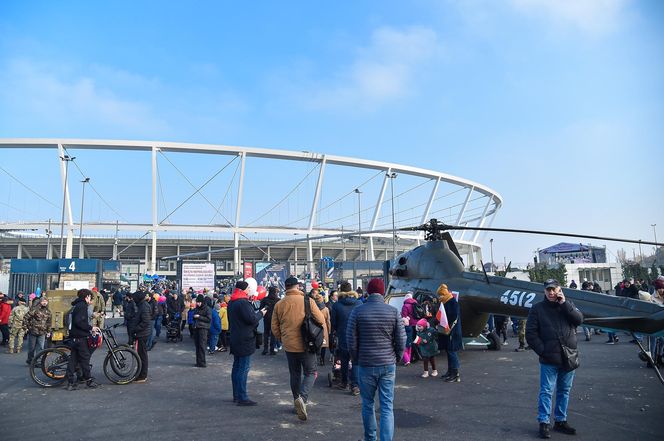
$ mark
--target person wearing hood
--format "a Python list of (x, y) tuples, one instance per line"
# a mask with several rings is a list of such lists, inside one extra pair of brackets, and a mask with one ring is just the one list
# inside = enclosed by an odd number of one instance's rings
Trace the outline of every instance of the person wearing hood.
[(338, 295), (338, 300), (332, 307), (330, 313), (331, 326), (337, 337), (338, 353), (341, 363), (341, 383), (335, 387), (345, 391), (350, 386), (352, 395), (359, 395), (359, 385), (357, 373), (357, 368), (349, 369), (351, 359), (346, 336), (347, 325), (350, 314), (354, 308), (362, 304), (357, 293), (352, 290), (351, 284), (347, 282), (341, 283)]
[(146, 298), (149, 294), (142, 291), (138, 291), (133, 294), (133, 301), (136, 306), (136, 313), (132, 319), (133, 321), (131, 326), (133, 337), (137, 342), (137, 352), (141, 361), (141, 370), (134, 382), (143, 383), (147, 381), (148, 367), (148, 339), (152, 332), (152, 314), (150, 305), (146, 302)]
[(403, 360), (404, 366), (410, 365), (411, 361), (412, 344), (415, 337), (416, 327), (418, 319), (415, 315), (415, 306), (418, 302), (413, 297), (413, 292), (408, 292), (405, 296), (404, 302), (401, 311), (401, 316), (404, 320), (405, 329), (407, 338), (406, 343), (406, 348), (404, 352)]
[(206, 367), (206, 348), (208, 341), (208, 336), (212, 315), (210, 308), (205, 304), (205, 295), (199, 294), (196, 298), (196, 307), (193, 311), (193, 320), (194, 338), (196, 349), (196, 367)]
[(276, 287), (271, 285), (268, 289), (268, 295), (264, 298), (261, 301), (259, 309), (267, 309), (264, 318), (263, 348), (262, 355), (267, 355), (269, 350), (269, 355), (276, 355), (276, 347), (277, 343), (275, 338), (271, 331), (271, 323), (274, 307), (279, 300)]
[(437, 291), (439, 303), (443, 305), (444, 310), (448, 325), (440, 336), (439, 347), (447, 351), (448, 369), (446, 373), (442, 378), (445, 382), (453, 383), (461, 381), (459, 372), (460, 364), (459, 358), (457, 352), (463, 348), (460, 308), (457, 299), (450, 293), (446, 284), (441, 284)]
[(70, 391), (77, 389), (77, 377), (76, 373), (78, 366), (82, 372), (82, 381), (85, 382), (88, 388), (96, 388), (100, 386), (91, 375), (90, 352), (88, 345), (88, 338), (93, 334), (98, 334), (101, 332), (99, 327), (90, 325), (88, 310), (88, 305), (92, 305), (92, 292), (88, 289), (80, 289), (77, 293), (77, 298), (72, 303), (72, 308), (70, 314), (69, 347), (71, 351), (68, 363), (67, 370), (68, 383), (67, 390)]
[(248, 297), (248, 283), (244, 281), (237, 281), (228, 308), (230, 335), (230, 352), (234, 357), (231, 376), (232, 381), (233, 401), (239, 406), (253, 406), (258, 403), (249, 399), (247, 389), (247, 380), (251, 362), (251, 355), (256, 351), (256, 328), (260, 320), (266, 313), (265, 307), (256, 312)]

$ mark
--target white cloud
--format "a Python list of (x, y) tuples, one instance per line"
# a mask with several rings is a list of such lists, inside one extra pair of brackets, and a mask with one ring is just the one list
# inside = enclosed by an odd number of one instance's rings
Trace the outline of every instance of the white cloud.
[(621, 19), (624, 17), (626, 8), (630, 0), (511, 0), (511, 4), (518, 12), (543, 18), (550, 21), (556, 25), (571, 26), (585, 33), (597, 36), (606, 34), (611, 32), (620, 26)]
[(0, 81), (3, 85), (0, 93), (5, 111), (18, 120), (30, 120), (29, 126), (55, 130), (59, 133), (66, 131), (91, 133), (88, 129), (105, 132), (112, 130), (128, 134), (165, 131), (169, 127), (166, 123), (155, 116), (149, 106), (138, 100), (123, 98), (113, 91), (103, 87), (93, 77), (76, 73), (59, 65), (39, 64), (27, 59), (15, 59), (4, 65), (0, 74)]
[(383, 26), (372, 33), (370, 44), (356, 49), (357, 56), (350, 64), (341, 68), (328, 79), (314, 83), (310, 81), (306, 91), (299, 90), (307, 107), (318, 109), (345, 108), (369, 110), (387, 102), (399, 99), (416, 92), (419, 73), (438, 51), (437, 35), (433, 30), (421, 27), (414, 27), (402, 30)]

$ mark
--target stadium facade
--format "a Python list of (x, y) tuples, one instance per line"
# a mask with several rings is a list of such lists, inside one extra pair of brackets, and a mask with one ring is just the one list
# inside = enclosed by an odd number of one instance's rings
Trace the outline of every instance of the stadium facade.
[[(423, 239), (422, 233), (398, 230), (436, 218), (451, 225), (490, 226), (502, 204), (501, 196), (487, 186), (442, 172), (395, 163), (318, 153), (220, 145), (145, 141), (48, 139), (0, 139), (0, 151), (14, 150), (27, 158), (39, 149), (45, 150), (52, 167), (59, 167), (59, 179), (48, 184), (62, 202), (41, 218), (0, 214), (0, 258), (4, 260), (27, 258), (87, 258), (120, 260), (137, 264), (147, 273), (172, 273), (176, 262), (164, 258), (178, 255), (187, 260), (216, 261), (219, 272), (231, 275), (241, 273), (243, 262), (267, 260), (293, 263), (298, 272), (312, 270), (314, 263), (325, 257), (346, 261), (388, 260), (396, 253), (412, 247)], [(81, 197), (81, 216), (75, 217), (72, 208), (73, 158), (92, 153), (112, 159), (127, 152), (141, 152), (142, 170), (150, 179), (146, 189), (150, 214), (143, 219), (119, 221), (123, 209), (115, 206), (105, 219), (90, 220), (82, 219), (85, 183)], [(225, 215), (216, 209), (223, 219), (217, 222), (183, 222), (170, 215), (159, 220), (169, 199), (164, 198), (159, 163), (172, 157), (177, 154), (181, 164), (186, 162), (182, 155), (231, 158), (236, 171), (226, 184), (224, 200), (234, 202)], [(291, 174), (294, 179), (275, 179), (273, 185), (262, 188), (259, 195), (249, 195), (247, 175), (254, 165), (277, 177), (286, 164), (301, 164), (307, 168)], [(478, 264), (481, 257), (481, 233), (454, 231), (453, 236), (467, 266)], [(113, 200), (116, 192), (126, 193), (138, 184), (118, 171), (114, 174), (116, 181), (106, 199)], [(259, 199), (267, 211), (259, 216), (260, 222), (247, 222), (248, 204)], [(186, 201), (197, 195), (206, 199), (200, 206), (216, 206), (204, 192), (205, 183), (193, 184), (187, 177), (191, 193)], [(30, 182), (21, 182), (22, 170), (2, 169), (5, 173), (33, 193)], [(300, 211), (295, 221), (279, 221), (275, 206), (286, 213)], [(295, 209), (288, 206), (294, 199), (309, 199)], [(99, 182), (101, 178), (93, 176), (92, 182)]]

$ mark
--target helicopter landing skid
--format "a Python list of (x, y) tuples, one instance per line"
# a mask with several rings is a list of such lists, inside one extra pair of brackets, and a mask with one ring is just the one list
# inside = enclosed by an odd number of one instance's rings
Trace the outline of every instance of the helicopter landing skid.
[(469, 348), (478, 348), (487, 349), (491, 345), (491, 341), (489, 341), (482, 333), (476, 337), (463, 337), (463, 343), (464, 349)]
[(631, 336), (636, 342), (639, 347), (642, 356), (650, 363), (656, 374), (661, 383), (664, 384), (664, 379), (657, 366), (657, 365), (651, 356), (650, 352), (645, 350), (645, 349), (642, 345), (641, 341), (637, 338), (635, 332), (630, 332)]

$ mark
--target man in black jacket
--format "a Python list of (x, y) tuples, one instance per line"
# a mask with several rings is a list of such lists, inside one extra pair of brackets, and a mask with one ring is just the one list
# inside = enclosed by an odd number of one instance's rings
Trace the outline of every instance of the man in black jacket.
[(142, 291), (138, 291), (133, 294), (133, 299), (136, 306), (136, 313), (132, 320), (133, 322), (131, 326), (133, 337), (137, 342), (137, 352), (141, 360), (141, 370), (134, 382), (142, 383), (146, 382), (148, 371), (148, 357), (147, 342), (152, 330), (152, 317), (150, 305), (145, 301), (147, 293)]
[(178, 296), (177, 291), (173, 290), (167, 294), (167, 299), (166, 304), (168, 320), (169, 322), (174, 319), (181, 320), (182, 318), (182, 313), (185, 307), (184, 300), (182, 296)]
[(194, 321), (194, 336), (196, 348), (196, 367), (206, 367), (206, 350), (208, 339), (208, 334), (212, 316), (211, 309), (206, 305), (204, 295), (199, 294), (196, 299), (196, 306), (193, 317)]
[(275, 350), (277, 342), (271, 331), (271, 323), (274, 307), (279, 300), (277, 287), (271, 285), (268, 289), (268, 295), (260, 301), (259, 309), (265, 309), (266, 311), (264, 318), (263, 347), (262, 355), (267, 355), (269, 350), (269, 355), (276, 355), (276, 350)]
[(238, 281), (229, 303), (228, 310), (230, 337), (230, 352), (234, 357), (231, 376), (233, 393), (233, 400), (239, 406), (253, 406), (258, 403), (249, 399), (246, 384), (251, 361), (251, 356), (255, 351), (256, 329), (261, 317), (265, 314), (266, 308), (256, 312), (247, 295), (248, 284), (244, 281)]
[(540, 388), (538, 406), (539, 435), (543, 438), (550, 438), (549, 428), (553, 390), (556, 389), (556, 400), (554, 429), (563, 433), (573, 435), (577, 431), (567, 423), (567, 409), (575, 371), (563, 369), (563, 353), (561, 345), (577, 350), (576, 329), (583, 322), (583, 315), (574, 305), (571, 301), (566, 300), (559, 283), (554, 279), (550, 279), (545, 282), (545, 299), (534, 305), (529, 314), (527, 322), (526, 337), (529, 346), (539, 355), (540, 367)]
[(68, 383), (67, 390), (70, 391), (77, 389), (77, 376), (76, 371), (79, 366), (82, 373), (82, 379), (86, 384), (88, 388), (98, 388), (100, 385), (96, 383), (91, 375), (91, 369), (90, 360), (91, 354), (88, 345), (88, 338), (93, 334), (97, 335), (101, 332), (98, 327), (90, 325), (88, 314), (88, 306), (92, 301), (92, 292), (87, 289), (82, 289), (77, 292), (77, 298), (72, 304), (72, 309), (70, 314), (69, 345), (71, 352), (67, 368)]

